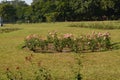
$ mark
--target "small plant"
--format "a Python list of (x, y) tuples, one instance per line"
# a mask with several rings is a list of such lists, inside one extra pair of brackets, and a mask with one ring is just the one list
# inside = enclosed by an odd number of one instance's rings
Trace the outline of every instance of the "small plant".
[(81, 51), (82, 44), (81, 43), (81, 39), (80, 38), (76, 38), (76, 40), (75, 38), (72, 46), (72, 50), (77, 53)]
[(52, 80), (52, 77), (50, 73), (49, 74), (49, 70), (48, 72), (45, 68), (41, 67), (38, 69), (39, 70), (35, 72), (36, 78), (35, 76), (35, 80)]
[(43, 50), (47, 50), (48, 46), (47, 48), (48, 44), (48, 42), (46, 40), (40, 39), (38, 47), (40, 47), (42, 51)]
[(56, 51), (61, 52), (62, 52), (64, 45), (63, 41), (60, 39), (57, 38), (59, 37), (55, 37), (53, 42), (54, 48)]
[(65, 47), (72, 48), (73, 44), (73, 36), (74, 35), (70, 34), (66, 33), (68, 34), (64, 34), (63, 41), (65, 45)]
[(6, 73), (7, 79), (13, 80), (14, 79), (13, 74), (8, 67), (7, 69), (6, 67)]
[(108, 49), (112, 48), (111, 47), (110, 35), (107, 31), (105, 34), (104, 32), (103, 38), (104, 48)]
[(57, 37), (57, 32), (55, 31), (51, 32), (49, 32), (47, 36), (47, 39), (48, 43), (53, 43), (55, 37), (56, 39)]
[(16, 73), (14, 73), (9, 69), (11, 68), (7, 68), (6, 71), (6, 73), (7, 79), (12, 80), (23, 80), (23, 76), (21, 70), (20, 72), (20, 67), (16, 67)]

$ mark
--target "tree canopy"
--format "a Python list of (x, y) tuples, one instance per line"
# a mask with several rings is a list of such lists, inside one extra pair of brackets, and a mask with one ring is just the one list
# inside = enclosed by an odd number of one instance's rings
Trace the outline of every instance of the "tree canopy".
[(120, 19), (120, 0), (33, 0), (32, 4), (31, 5), (27, 5), (24, 1), (18, 0), (14, 0), (12, 1), (2, 1), (0, 5), (0, 16), (4, 18), (4, 20), (16, 22), (17, 21), (27, 22), (27, 21), (35, 23), (38, 22), (44, 22), (49, 21), (47, 22), (60, 21), (74, 21), (93, 20), (116, 20)]

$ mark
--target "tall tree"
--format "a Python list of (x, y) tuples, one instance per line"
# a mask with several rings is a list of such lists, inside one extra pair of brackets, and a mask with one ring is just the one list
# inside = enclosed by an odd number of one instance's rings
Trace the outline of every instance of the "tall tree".
[(15, 20), (16, 14), (16, 10), (12, 5), (8, 4), (4, 4), (0, 5), (0, 17), (1, 15), (4, 20), (5, 21), (9, 22), (13, 22)]

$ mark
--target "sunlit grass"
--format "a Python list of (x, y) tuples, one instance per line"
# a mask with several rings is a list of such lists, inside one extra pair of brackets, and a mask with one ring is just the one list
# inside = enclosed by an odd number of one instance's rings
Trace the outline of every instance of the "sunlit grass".
[(8, 33), (4, 33), (0, 34), (0, 77), (5, 77), (4, 73), (7, 67), (11, 68), (14, 72), (14, 68), (17, 66), (19, 66), (24, 73), (23, 74), (26, 80), (28, 78), (31, 80), (32, 80), (32, 73), (31, 66), (25, 61), (25, 57), (31, 54), (34, 54), (34, 59), (33, 61), (37, 63), (37, 62), (41, 61), (41, 65), (45, 67), (51, 71), (56, 80), (75, 80), (76, 74), (74, 74), (78, 71), (79, 67), (81, 68), (81, 72), (83, 79), (84, 80), (119, 80), (120, 72), (120, 49), (116, 50), (109, 51), (103, 52), (85, 53), (80, 56), (82, 64), (81, 67), (78, 65), (78, 60), (79, 54), (73, 53), (56, 53), (52, 54), (46, 53), (34, 53), (30, 51), (22, 49), (21, 50), (21, 46), (24, 42), (25, 37), (30, 34), (38, 34), (44, 37), (45, 36), (51, 31), (57, 31), (59, 35), (66, 33), (71, 33), (75, 35), (76, 36), (78, 36), (82, 34), (87, 34), (92, 32), (93, 31), (102, 32), (106, 32), (106, 31), (110, 32), (111, 36), (111, 39), (113, 43), (120, 42), (120, 31), (119, 29), (111, 30), (103, 30), (86, 28), (68, 27), (71, 23), (76, 23), (74, 22), (65, 22), (61, 23), (49, 23), (29, 24), (8, 24), (1, 28), (20, 28), (21, 30), (16, 31)]
[(77, 23), (76, 21), (76, 23), (72, 23), (69, 25), (67, 26), (69, 27), (73, 27), (84, 28), (88, 28), (101, 29), (105, 29), (109, 30), (116, 29), (120, 29), (120, 25), (119, 21), (111, 21), (113, 22), (109, 21), (98, 21), (94, 22), (95, 21), (91, 22), (81, 22)]

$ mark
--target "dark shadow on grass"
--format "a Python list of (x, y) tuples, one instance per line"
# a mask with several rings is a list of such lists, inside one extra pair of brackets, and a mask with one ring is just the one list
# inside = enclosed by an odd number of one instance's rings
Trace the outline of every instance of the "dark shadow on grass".
[(120, 42), (116, 42), (112, 44), (111, 45), (113, 49), (113, 50), (117, 50), (120, 49)]
[(20, 30), (22, 29), (18, 28), (0, 28), (0, 33), (7, 33)]
[(32, 52), (36, 53), (56, 53), (53, 51), (39, 51), (38, 52), (37, 50)]
[(79, 74), (81, 73), (77, 74), (77, 76), (76, 80), (82, 80), (81, 74)]

